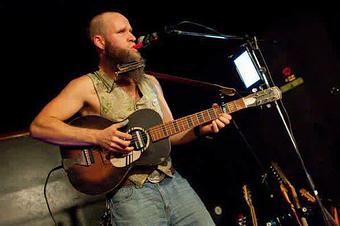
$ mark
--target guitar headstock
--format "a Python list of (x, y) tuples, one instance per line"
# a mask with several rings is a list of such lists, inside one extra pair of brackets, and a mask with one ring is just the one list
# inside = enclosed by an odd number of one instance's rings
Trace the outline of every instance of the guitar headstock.
[(276, 162), (271, 162), (271, 164), (270, 168), (272, 172), (272, 173), (277, 180), (278, 180), (279, 184), (286, 183), (286, 184), (290, 184), (288, 180), (284, 174), (281, 169)]
[(307, 191), (306, 189), (302, 188), (299, 190), (302, 197), (306, 198), (309, 202), (314, 203), (316, 202), (316, 198)]
[(251, 107), (258, 106), (268, 103), (278, 100), (282, 98), (282, 93), (280, 89), (278, 87), (274, 86), (266, 89), (249, 95), (243, 98), (244, 100), (244, 102), (247, 107)]
[(249, 190), (247, 185), (243, 185), (242, 188), (244, 198), (248, 206), (251, 207), (253, 206), (252, 201), (251, 194), (250, 190)]

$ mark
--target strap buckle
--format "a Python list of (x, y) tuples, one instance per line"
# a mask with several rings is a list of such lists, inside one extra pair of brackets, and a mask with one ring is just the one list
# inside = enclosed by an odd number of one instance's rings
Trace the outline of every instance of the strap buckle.
[(158, 171), (159, 170), (155, 170), (148, 176), (147, 180), (152, 183), (158, 183), (162, 181), (165, 177), (165, 174)]

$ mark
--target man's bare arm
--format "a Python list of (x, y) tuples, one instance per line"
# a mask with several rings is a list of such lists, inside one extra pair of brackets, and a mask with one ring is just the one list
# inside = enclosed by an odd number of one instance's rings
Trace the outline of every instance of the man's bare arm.
[(88, 144), (92, 144), (96, 143), (95, 139), (97, 131), (93, 130), (78, 128), (69, 125), (63, 122), (68, 119), (78, 112), (83, 107), (86, 93), (83, 91), (88, 89), (88, 82), (86, 78), (81, 77), (72, 81), (61, 91), (59, 95), (46, 105), (40, 113), (39, 113), (31, 124), (30, 129), (32, 137), (56, 144), (69, 145)]
[(61, 93), (45, 106), (41, 112), (37, 116), (31, 124), (30, 128), (31, 136), (37, 139), (56, 144), (63, 145), (81, 145), (94, 144), (99, 145), (109, 150), (123, 151), (128, 151), (133, 148), (128, 147), (131, 136), (128, 134), (120, 132), (118, 129), (124, 125), (124, 123), (117, 123), (103, 130), (92, 129), (75, 127), (67, 124), (64, 121), (76, 114), (84, 105), (94, 89), (90, 77), (84, 76), (70, 82), (61, 92)]

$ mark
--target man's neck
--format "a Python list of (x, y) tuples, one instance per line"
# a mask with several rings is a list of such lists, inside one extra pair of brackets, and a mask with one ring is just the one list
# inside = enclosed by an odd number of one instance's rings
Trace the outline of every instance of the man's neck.
[(117, 80), (117, 75), (114, 70), (114, 66), (109, 65), (104, 62), (100, 62), (98, 66), (100, 70), (101, 70), (109, 77), (115, 81)]

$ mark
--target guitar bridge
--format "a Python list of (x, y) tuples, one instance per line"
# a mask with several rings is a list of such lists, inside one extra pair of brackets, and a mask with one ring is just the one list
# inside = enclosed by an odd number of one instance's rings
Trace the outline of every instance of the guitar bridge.
[(87, 166), (91, 166), (90, 165), (95, 163), (94, 158), (92, 152), (93, 151), (89, 149), (85, 149), (82, 151), (84, 155), (84, 157), (86, 161)]
[(83, 166), (87, 167), (95, 163), (95, 161), (91, 150), (89, 149), (83, 149), (85, 150), (81, 150), (77, 157), (63, 159), (62, 163), (65, 170), (72, 167), (72, 166), (77, 165)]

